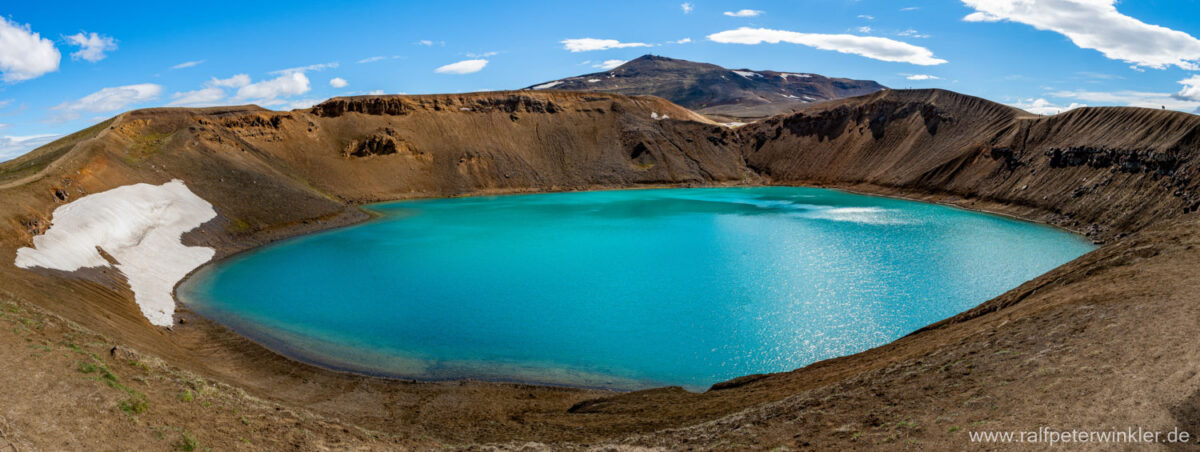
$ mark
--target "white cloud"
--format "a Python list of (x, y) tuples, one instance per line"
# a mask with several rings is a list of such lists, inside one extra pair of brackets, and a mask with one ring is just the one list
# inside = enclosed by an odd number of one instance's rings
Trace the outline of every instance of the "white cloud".
[(870, 15), (863, 15), (861, 14), (856, 17), (870, 21), (875, 19), (875, 17)]
[(1086, 71), (1080, 71), (1076, 73), (1081, 76), (1095, 79), (1108, 80), (1115, 80), (1124, 79), (1124, 77), (1118, 75), (1101, 73)]
[(869, 26), (861, 26), (857, 28), (858, 32), (866, 34), (871, 32), (872, 30), (873, 29)]
[(684, 44), (691, 43), (693, 39), (689, 38), (684, 38), (679, 40), (673, 41), (668, 41), (668, 43), (679, 44)]
[(334, 88), (342, 88), (348, 85), (348, 83), (344, 78), (336, 77), (329, 80), (329, 85)]
[(310, 108), (319, 103), (323, 101), (322, 99), (299, 99), (283, 104), (282, 110), (287, 110), (306, 109)]
[(1043, 98), (1036, 99), (1026, 99), (1009, 105), (1038, 115), (1052, 115), (1073, 109), (1087, 106), (1088, 105), (1077, 103), (1072, 103), (1065, 107), (1051, 103)]
[(139, 84), (105, 88), (74, 101), (65, 102), (49, 109), (58, 112), (51, 121), (66, 121), (80, 118), (82, 112), (101, 113), (110, 112), (123, 109), (127, 106), (155, 99), (162, 93), (162, 86), (155, 84), (145, 83), (147, 84)]
[(690, 14), (694, 9), (694, 8), (693, 4), (689, 2), (685, 2), (680, 5), (681, 8), (684, 14)]
[(919, 81), (928, 80), (938, 80), (941, 78), (933, 75), (923, 74), (911, 74), (906, 77), (906, 79), (911, 80)]
[(381, 90), (373, 90), (367, 93), (370, 95), (383, 95), (385, 91)]
[(270, 74), (283, 74), (300, 73), (310, 71), (320, 71), (326, 69), (331, 69), (339, 67), (339, 63), (335, 62), (325, 63), (284, 69), (271, 72)]
[(357, 61), (357, 63), (362, 64), (375, 62), (387, 59), (387, 57), (383, 56), (372, 56), (374, 57), (370, 57), (362, 59)]
[(477, 53), (466, 53), (466, 56), (470, 58), (485, 58), (497, 55), (500, 53), (496, 51), (487, 51), (489, 52)]
[(939, 65), (948, 61), (934, 57), (933, 52), (926, 48), (882, 37), (860, 36), (845, 34), (825, 34), (803, 33), (781, 30), (742, 27), (709, 35), (708, 39), (721, 43), (731, 43), (753, 45), (763, 43), (774, 43), (784, 42), (808, 46), (823, 50), (830, 50), (842, 53), (853, 54), (883, 61), (908, 63), (918, 65)]
[(246, 74), (237, 74), (225, 79), (211, 78), (202, 89), (175, 93), (171, 96), (172, 100), (167, 106), (180, 106), (199, 107), (219, 105), (221, 100), (225, 98), (225, 92), (223, 88), (240, 88), (251, 84), (251, 78)]
[(471, 59), (445, 65), (438, 68), (433, 72), (445, 74), (468, 74), (478, 72), (484, 68), (488, 64), (488, 60), (484, 59)]
[(239, 88), (235, 97), (238, 101), (251, 99), (260, 104), (272, 105), (278, 102), (278, 98), (298, 95), (308, 92), (311, 88), (309, 78), (302, 72), (287, 72), (276, 78), (248, 84)]
[(1174, 96), (1178, 99), (1195, 101), (1200, 102), (1200, 75), (1195, 75), (1190, 78), (1179, 81), (1180, 84), (1184, 85), (1183, 89)]
[(413, 44), (422, 46), (431, 47), (436, 44), (441, 46), (445, 46), (445, 41), (440, 41), (424, 40), (420, 40)]
[(94, 32), (91, 33), (81, 32), (77, 34), (64, 37), (69, 44), (80, 47), (78, 51), (71, 53), (72, 59), (83, 59), (93, 63), (102, 60), (107, 56), (104, 52), (117, 50), (116, 40), (111, 37), (100, 35)]
[[(333, 67), (328, 65), (315, 65), (310, 67), (298, 68), (273, 72), (280, 74), (276, 78), (253, 82), (247, 74), (239, 74), (223, 79), (213, 78), (206, 82), (204, 88), (192, 91), (174, 93), (168, 106), (190, 106), (194, 107), (218, 105), (222, 103), (236, 103), (249, 102), (264, 106), (283, 106), (288, 109), (307, 108), (317, 101), (309, 99), (287, 101), (286, 98), (306, 93), (311, 90), (310, 80), (303, 71), (315, 68)], [(349, 84), (343, 79), (335, 77), (329, 81), (330, 86), (337, 88), (345, 87)], [(238, 89), (232, 97), (226, 98), (225, 88)]]
[(909, 28), (896, 34), (902, 37), (925, 38), (929, 38), (931, 36), (927, 34), (920, 34), (917, 30)]
[(1155, 109), (1164, 108), (1183, 111), (1191, 111), (1200, 106), (1200, 100), (1182, 98), (1176, 93), (1147, 92), (1126, 90), (1111, 92), (1106, 92), (1079, 90), (1059, 91), (1048, 93), (1050, 96), (1075, 100), (1092, 104), (1142, 107)]
[(1200, 41), (1186, 33), (1160, 26), (1148, 24), (1118, 12), (1115, 6), (1116, 0), (962, 0), (966, 5), (977, 10), (963, 18), (971, 22), (992, 22), (1006, 20), (1030, 25), (1040, 30), (1054, 31), (1068, 37), (1077, 47), (1099, 51), (1108, 58), (1146, 67), (1158, 69), (1175, 66), (1188, 70), (1197, 70), (1200, 59)]
[(915, 7), (908, 7), (900, 8), (899, 12), (900, 11), (905, 11), (903, 12), (914, 11), (919, 9), (921, 8), (917, 7), (913, 6)]
[(610, 59), (594, 65), (592, 67), (610, 70), (620, 66), (627, 62), (626, 60)]
[(50, 143), (62, 135), (55, 134), (42, 134), (44, 135), (21, 136), (0, 136), (0, 162), (9, 160), (15, 158), (41, 146)]
[(602, 50), (618, 48), (641, 47), (651, 47), (650, 44), (638, 42), (624, 43), (617, 40), (609, 39), (581, 38), (575, 39), (567, 39), (560, 42), (564, 45), (564, 49), (574, 52), (578, 52)]
[(174, 70), (188, 68), (197, 66), (205, 62), (205, 60), (198, 60), (194, 61), (189, 61), (178, 64), (171, 67), (170, 69)]
[(250, 84), (252, 79), (246, 74), (237, 74), (233, 76), (225, 79), (212, 78), (207, 84), (211, 86), (234, 88), (240, 88)]
[(220, 100), (225, 97), (225, 92), (220, 88), (212, 86), (192, 91), (174, 93), (171, 97), (173, 100), (166, 105), (170, 106), (184, 106), (197, 107), (218, 105)]
[(16, 82), (35, 78), (58, 69), (61, 55), (52, 42), (31, 31), (28, 25), (21, 26), (0, 15), (0, 72), (4, 81), (9, 82)]
[(727, 11), (723, 13), (725, 16), (734, 17), (755, 17), (760, 15), (764, 13), (764, 12), (760, 10), (743, 9), (736, 11)]

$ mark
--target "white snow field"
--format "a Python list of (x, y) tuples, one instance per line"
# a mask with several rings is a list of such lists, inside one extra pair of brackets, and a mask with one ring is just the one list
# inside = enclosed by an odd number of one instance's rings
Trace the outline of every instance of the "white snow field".
[(182, 244), (181, 235), (198, 227), (217, 215), (211, 204), (191, 192), (181, 180), (173, 180), (158, 186), (143, 183), (124, 186), (100, 193), (85, 196), (54, 210), (50, 229), (33, 239), (33, 247), (18, 249), (15, 265), (21, 268), (40, 267), (65, 271), (75, 271), (83, 268), (112, 266), (97, 249), (101, 249), (116, 261), (116, 268), (125, 276), (143, 315), (153, 324), (159, 326), (172, 326), (175, 303), (172, 293), (174, 286), (190, 272), (213, 258), (215, 250), (208, 247), (190, 247)]

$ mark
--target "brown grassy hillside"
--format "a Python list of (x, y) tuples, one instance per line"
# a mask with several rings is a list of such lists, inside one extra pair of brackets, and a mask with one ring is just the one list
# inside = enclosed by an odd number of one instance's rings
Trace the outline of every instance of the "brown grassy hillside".
[[(787, 373), (739, 378), (699, 395), (670, 387), (624, 394), (482, 382), (413, 383), (337, 373), (290, 361), (183, 309), (173, 329), (154, 328), (140, 315), (122, 276), (109, 269), (68, 273), (0, 267), (6, 343), (0, 358), (14, 364), (0, 388), (0, 441), (37, 448), (165, 449), (186, 432), (215, 450), (296, 447), (303, 449), (429, 447), (493, 441), (514, 446), (533, 441), (580, 448), (599, 443), (710, 449), (792, 447), (966, 447), (965, 430), (984, 428), (1191, 426), (1200, 431), (1200, 351), (1191, 327), (1200, 293), (1196, 225), (1196, 156), (1200, 154), (1200, 116), (1130, 108), (1089, 108), (1041, 118), (988, 101), (943, 90), (889, 91), (814, 105), (802, 111), (729, 130), (659, 98), (565, 92), (513, 92), (424, 96), (373, 96), (333, 99), (306, 111), (274, 112), (252, 107), (138, 110), (120, 116), (0, 166), (0, 255), (10, 256), (48, 226), (52, 209), (84, 195), (138, 182), (162, 183), (177, 177), (214, 206), (219, 217), (184, 237), (187, 244), (216, 247), (221, 257), (277, 239), (365, 220), (358, 203), (417, 197), (670, 185), (816, 184), (951, 203), (1071, 227), (1110, 244), (974, 309), (888, 345)], [(184, 402), (181, 393), (207, 387), (207, 405)], [(132, 414), (127, 401), (146, 400), (146, 409)], [(105, 366), (107, 374), (80, 364)]]

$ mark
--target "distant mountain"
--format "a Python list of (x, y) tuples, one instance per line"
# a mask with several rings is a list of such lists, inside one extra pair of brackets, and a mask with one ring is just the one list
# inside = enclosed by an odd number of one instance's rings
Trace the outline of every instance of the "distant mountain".
[(811, 103), (872, 93), (887, 88), (874, 81), (833, 78), (811, 73), (756, 71), (745, 69), (728, 69), (712, 64), (694, 62), (646, 54), (611, 70), (551, 81), (531, 86), (525, 89), (540, 90), (548, 89), (605, 92), (632, 95), (652, 95), (661, 97), (700, 113), (721, 118), (752, 120), (792, 111)]

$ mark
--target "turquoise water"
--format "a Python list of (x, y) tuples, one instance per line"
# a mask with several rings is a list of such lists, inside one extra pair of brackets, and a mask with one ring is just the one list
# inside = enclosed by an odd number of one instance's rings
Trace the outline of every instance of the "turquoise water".
[(371, 205), (383, 218), (366, 224), (298, 238), (247, 253), (201, 271), (179, 288), (180, 297), (194, 310), (290, 356), (334, 368), (418, 379), (470, 378), (632, 389), (669, 384), (698, 389), (740, 375), (787, 370), (880, 345), (979, 304), (1094, 248), (1078, 236), (1045, 226), (935, 205), (810, 188), (770, 187), (609, 191), (414, 201)]

